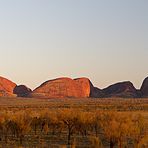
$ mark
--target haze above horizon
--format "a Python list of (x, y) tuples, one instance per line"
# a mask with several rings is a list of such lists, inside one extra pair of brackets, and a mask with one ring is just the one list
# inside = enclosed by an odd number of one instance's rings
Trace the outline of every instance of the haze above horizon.
[(19, 84), (24, 84), (33, 89), (43, 82), (47, 80), (65, 76), (73, 78), (82, 77), (88, 77), (97, 87), (102, 88), (114, 83), (126, 80), (132, 81), (135, 87), (139, 88), (144, 78), (148, 76), (148, 67), (147, 69), (148, 59), (148, 1), (144, 0), (93, 0), (76, 0), (72, 1), (68, 0), (26, 0), (22, 1), (18, 0), (0, 0), (0, 52), (0, 75), (9, 79)]

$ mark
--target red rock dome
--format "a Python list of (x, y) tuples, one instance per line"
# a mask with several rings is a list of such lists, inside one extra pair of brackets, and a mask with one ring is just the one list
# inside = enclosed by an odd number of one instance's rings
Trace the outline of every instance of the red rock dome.
[(0, 78), (0, 96), (13, 96), (13, 89), (15, 88), (16, 84), (13, 82), (5, 78), (1, 77)]
[(85, 78), (81, 78), (75, 79), (67, 78), (63, 77), (65, 78), (60, 78), (52, 80), (47, 81), (42, 84), (31, 93), (32, 98), (33, 97), (50, 98), (63, 98), (70, 97), (81, 98), (85, 98), (90, 96), (90, 83), (89, 79)]

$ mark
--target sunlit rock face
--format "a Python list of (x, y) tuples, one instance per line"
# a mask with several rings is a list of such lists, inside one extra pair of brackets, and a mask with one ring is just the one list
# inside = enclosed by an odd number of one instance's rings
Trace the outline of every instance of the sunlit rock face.
[(49, 98), (65, 98), (69, 97), (80, 98), (86, 98), (90, 96), (90, 83), (89, 79), (85, 78), (72, 79), (70, 78), (60, 78), (56, 79), (47, 81), (42, 84), (37, 88), (29, 95), (32, 97)]
[(91, 86), (90, 81), (88, 78), (77, 78), (79, 79), (74, 79), (75, 83), (77, 83), (77, 85), (79, 85), (81, 91), (81, 95), (84, 97), (89, 97), (90, 96), (90, 92), (92, 90), (90, 90), (91, 88), (90, 84)]
[(3, 96), (14, 96), (13, 91), (14, 87), (15, 89), (16, 84), (13, 82), (5, 78), (1, 77), (0, 78), (0, 97)]
[(19, 97), (26, 97), (33, 91), (31, 89), (24, 85), (18, 85), (20, 86), (16, 86), (13, 91), (13, 93), (17, 95)]
[(148, 97), (148, 77), (146, 78), (145, 78), (142, 84), (141, 89), (140, 88), (141, 97)]

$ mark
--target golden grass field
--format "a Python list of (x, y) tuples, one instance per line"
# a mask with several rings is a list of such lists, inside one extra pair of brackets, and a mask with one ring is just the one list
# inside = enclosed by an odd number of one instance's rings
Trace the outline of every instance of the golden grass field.
[(22, 147), (29, 148), (33, 147), (38, 148), (64, 148), (68, 147), (75, 148), (75, 147), (82, 148), (105, 148), (109, 147), (114, 148), (125, 148), (123, 147), (130, 148), (148, 148), (148, 98), (136, 99), (108, 98), (104, 99), (90, 98), (83, 98), (77, 99), (73, 98), (61, 99), (46, 99), (24, 98), (10, 98), (0, 97), (0, 147)]

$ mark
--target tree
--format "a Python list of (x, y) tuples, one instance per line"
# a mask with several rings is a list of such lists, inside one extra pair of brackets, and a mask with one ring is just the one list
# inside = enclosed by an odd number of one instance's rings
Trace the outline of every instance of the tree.
[(74, 110), (68, 109), (70, 110), (66, 109), (61, 111), (60, 111), (58, 115), (58, 119), (62, 121), (64, 123), (65, 127), (66, 128), (68, 132), (67, 139), (67, 144), (70, 145), (71, 143), (71, 137), (74, 133), (75, 132), (76, 126), (78, 120), (78, 116), (76, 110)]
[(135, 147), (138, 148), (142, 147), (142, 145), (147, 144), (148, 146), (148, 141), (147, 143), (148, 138), (147, 123), (143, 116), (140, 114), (136, 114), (138, 115), (133, 116), (133, 124), (131, 128), (131, 136), (134, 142)]
[(116, 147), (115, 146), (115, 145), (119, 144), (119, 148), (122, 148), (123, 144), (123, 141), (126, 141), (126, 139), (130, 132), (131, 126), (131, 122), (129, 117), (127, 113), (126, 115), (116, 112), (106, 112), (108, 113), (103, 113), (105, 114), (101, 117), (103, 117), (102, 122), (103, 136), (104, 134), (105, 138), (109, 143), (110, 144), (110, 148)]
[(25, 112), (21, 111), (16, 113), (15, 113), (12, 118), (12, 124), (13, 122), (12, 127), (15, 123), (16, 128), (15, 128), (18, 138), (20, 138), (20, 143), (22, 144), (23, 139), (25, 135), (29, 133), (31, 129), (31, 125), (30, 127), (31, 123), (31, 118), (28, 112)]
[(76, 114), (78, 114), (77, 120), (78, 119), (75, 126), (76, 126), (77, 131), (79, 131), (83, 136), (87, 136), (89, 130), (91, 130), (93, 119), (93, 114), (90, 112), (78, 111), (80, 112)]
[(97, 137), (100, 135), (98, 135), (100, 131), (101, 134), (102, 130), (101, 128), (102, 126), (102, 120), (103, 116), (102, 118), (103, 114), (101, 111), (95, 111), (97, 112), (93, 112), (93, 116), (91, 117), (93, 117), (92, 121), (93, 119), (92, 124), (93, 128), (95, 132), (95, 136)]

